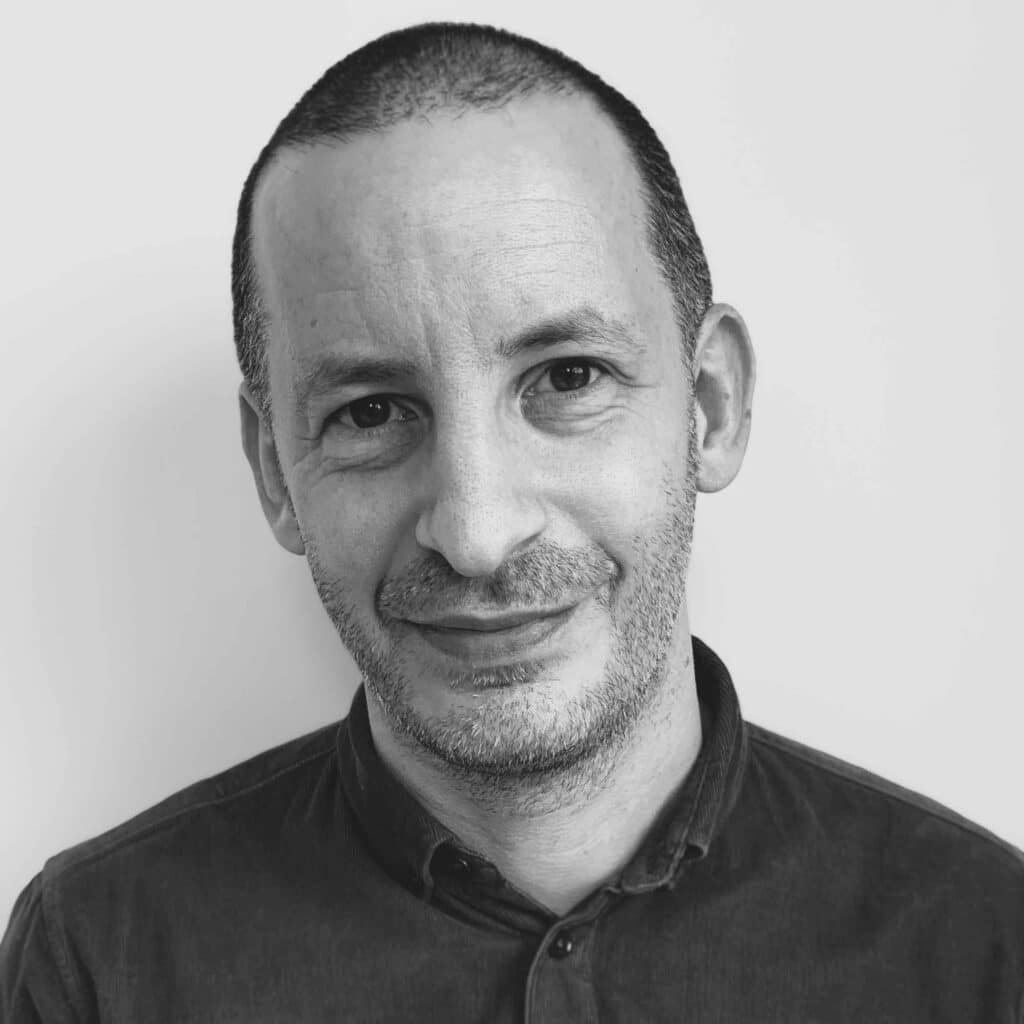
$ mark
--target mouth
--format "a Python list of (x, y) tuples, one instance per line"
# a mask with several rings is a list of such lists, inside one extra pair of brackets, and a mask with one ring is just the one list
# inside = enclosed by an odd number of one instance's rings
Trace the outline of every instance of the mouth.
[(574, 605), (564, 609), (490, 617), (455, 615), (428, 622), (406, 620), (404, 624), (410, 627), (432, 648), (450, 656), (477, 664), (524, 653), (538, 646), (554, 636), (570, 619), (578, 606)]

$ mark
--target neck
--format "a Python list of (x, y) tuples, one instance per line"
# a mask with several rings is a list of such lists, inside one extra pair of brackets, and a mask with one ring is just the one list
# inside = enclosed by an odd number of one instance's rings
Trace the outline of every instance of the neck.
[(615, 877), (636, 853), (657, 816), (684, 781), (699, 752), (702, 738), (700, 707), (697, 697), (690, 637), (684, 615), (668, 655), (666, 673), (656, 697), (621, 744), (570, 777), (534, 782), (490, 780), (489, 792), (483, 797), (479, 781), (469, 780), (432, 757), (399, 742), (388, 729), (376, 701), (368, 699), (370, 724), (375, 746), (389, 770), (431, 814), (470, 848), (493, 863), (512, 885), (561, 917), (601, 884)]

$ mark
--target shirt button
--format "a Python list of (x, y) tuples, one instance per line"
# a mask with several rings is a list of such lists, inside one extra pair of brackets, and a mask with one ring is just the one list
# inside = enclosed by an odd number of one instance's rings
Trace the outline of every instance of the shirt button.
[(574, 947), (573, 939), (570, 933), (564, 931), (557, 934), (549, 947), (548, 952), (551, 957), (557, 959), (562, 959), (568, 956), (572, 951)]

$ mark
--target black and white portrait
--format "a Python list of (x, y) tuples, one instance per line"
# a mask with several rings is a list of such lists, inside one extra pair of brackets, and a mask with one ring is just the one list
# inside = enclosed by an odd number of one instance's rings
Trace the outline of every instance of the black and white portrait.
[(1024, 17), (1011, 3), (631, 6), (300, 3), (289, 6), (71, 7), (19, 11), (2, 66), (7, 208), (0, 294), (6, 354), (0, 739), (2, 786), (0, 1016), (5, 1022), (435, 1021), (1024, 1022), (1024, 804), (1019, 793), (1023, 686), (1016, 647), (1024, 492), (1018, 395), (1024, 370), (1015, 300), (1023, 276), (1019, 40)]

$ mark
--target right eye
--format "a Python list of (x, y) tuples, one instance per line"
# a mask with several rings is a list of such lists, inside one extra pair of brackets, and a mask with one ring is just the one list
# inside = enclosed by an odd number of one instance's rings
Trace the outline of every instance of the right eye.
[(336, 426), (361, 436), (373, 436), (398, 424), (414, 420), (418, 417), (412, 410), (397, 402), (393, 397), (385, 395), (370, 395), (351, 402), (336, 411), (328, 420), (328, 427)]

